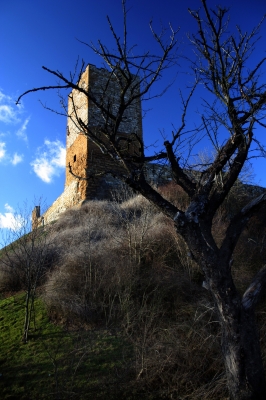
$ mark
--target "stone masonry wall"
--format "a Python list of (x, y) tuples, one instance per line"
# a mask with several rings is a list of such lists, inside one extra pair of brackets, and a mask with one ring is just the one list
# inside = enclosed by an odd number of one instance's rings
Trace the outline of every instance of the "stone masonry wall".
[[(88, 109), (89, 105), (88, 101), (88, 97), (82, 93), (74, 89), (69, 96), (68, 101), (68, 109), (67, 132), (66, 145), (67, 149), (72, 145), (77, 138), (79, 134), (82, 130), (76, 120), (77, 115), (84, 123), (84, 124), (88, 124)], [(89, 80), (89, 67), (88, 65), (82, 76), (79, 84), (83, 89), (88, 90)]]
[[(82, 128), (77, 121), (77, 117), (81, 119), (86, 126), (98, 128), (105, 125), (107, 116), (103, 116), (102, 113), (92, 101), (89, 101), (86, 95), (74, 89), (69, 96), (68, 105), (68, 113), (69, 115), (67, 125), (67, 149), (73, 144), (80, 132), (82, 132)], [(109, 105), (112, 111), (115, 113), (119, 105), (121, 89), (116, 78), (111, 76), (110, 72), (103, 68), (98, 69), (93, 65), (88, 65), (85, 70), (80, 79), (79, 86), (90, 93), (99, 103)], [(141, 103), (139, 99), (130, 105), (125, 112), (124, 119), (121, 123), (119, 132), (129, 134), (134, 133), (142, 138), (142, 118)], [(135, 76), (135, 80), (133, 93), (139, 92), (138, 78)]]
[[(110, 174), (105, 175), (106, 171), (112, 171), (114, 175), (121, 173), (121, 166), (115, 163), (108, 154), (103, 154), (99, 148), (85, 136), (82, 127), (78, 122), (80, 118), (85, 125), (97, 130), (104, 126), (106, 119), (92, 101), (89, 101), (86, 95), (74, 89), (69, 95), (68, 104), (68, 113), (66, 147), (66, 176), (64, 192), (53, 204), (41, 218), (34, 214), (34, 219), (33, 223), (37, 221), (38, 225), (50, 222), (58, 218), (59, 214), (68, 208), (80, 204), (87, 199), (101, 199), (110, 198), (110, 194), (113, 187), (118, 185), (118, 181)], [(99, 69), (92, 65), (88, 65), (82, 75), (78, 84), (85, 90), (90, 92), (98, 102), (110, 105), (112, 111), (115, 112), (118, 107), (121, 91), (119, 82), (110, 72), (103, 68)], [(120, 138), (133, 134), (138, 136), (142, 141), (142, 123), (141, 102), (139, 99), (126, 110), (124, 118), (120, 126), (119, 133)], [(139, 154), (140, 146), (139, 140), (134, 139), (127, 149), (128, 142), (121, 140), (120, 143), (125, 143), (125, 150), (130, 153)], [(135, 79), (134, 86), (131, 93), (137, 93), (139, 90), (138, 77), (132, 77)], [(73, 173), (79, 177), (87, 179), (79, 180), (72, 175), (69, 171), (69, 164)]]
[[(98, 69), (93, 65), (88, 65), (89, 73), (89, 88), (91, 93), (99, 103), (106, 105), (107, 109), (109, 106), (111, 111), (116, 115), (120, 101), (121, 89), (119, 79), (111, 75), (109, 71), (105, 69)], [(130, 105), (125, 111), (123, 118), (124, 118), (120, 125), (119, 132), (129, 134), (134, 133), (142, 138), (142, 118), (141, 103), (139, 99), (138, 99)], [(94, 103), (90, 102), (89, 107), (89, 126), (94, 127), (99, 127), (104, 126), (108, 116), (106, 115), (102, 115), (102, 112), (98, 109)], [(135, 81), (133, 85), (132, 92), (130, 95), (139, 93), (139, 80), (137, 76), (134, 76)], [(121, 85), (124, 78), (120, 77)], [(126, 102), (129, 96), (125, 96), (125, 100)]]
[(73, 206), (81, 204), (82, 202), (81, 194), (79, 188), (79, 183), (77, 180), (72, 182), (69, 186), (65, 188), (64, 192), (62, 193), (42, 216), (38, 218), (38, 225), (46, 224), (58, 219), (59, 215), (65, 211), (69, 208), (73, 207)]
[[(78, 176), (87, 177), (87, 181), (80, 181), (80, 188), (82, 199), (102, 199), (110, 197), (110, 187), (117, 181), (109, 175), (104, 177), (105, 171), (112, 171), (114, 175), (121, 173), (121, 167), (115, 163), (108, 154), (103, 154), (99, 148), (90, 140), (85, 137), (80, 126), (75, 121), (79, 118), (87, 125), (91, 128), (98, 130), (106, 123), (105, 117), (91, 100), (90, 102), (86, 95), (73, 90), (69, 97), (69, 113), (67, 135), (67, 155), (66, 166), (70, 165), (73, 173)], [(121, 90), (117, 79), (113, 76), (105, 68), (98, 69), (93, 65), (88, 65), (81, 77), (79, 84), (83, 89), (90, 92), (93, 97), (100, 103), (109, 104), (113, 111), (118, 107)], [(142, 123), (141, 104), (139, 99), (126, 111), (124, 120), (121, 125), (120, 138), (127, 136), (132, 133), (137, 134), (142, 141)], [(130, 153), (139, 154), (140, 144), (136, 138), (125, 151)], [(76, 178), (72, 176), (67, 167), (66, 176), (66, 187)], [(133, 92), (137, 92), (139, 88), (137, 76)], [(121, 145), (124, 141), (126, 147), (128, 142), (121, 140)]]
[[(87, 178), (87, 170), (89, 166), (88, 150), (89, 142), (87, 137), (83, 134), (79, 134), (73, 144), (67, 149), (66, 156), (66, 172), (65, 191), (68, 186), (74, 182), (78, 181), (78, 179), (73, 176), (70, 172), (68, 166), (71, 165), (72, 172), (77, 176), (83, 178)], [(86, 180), (79, 180), (79, 189), (81, 199), (86, 200), (87, 194), (88, 184)]]
[[(120, 181), (113, 178), (113, 176), (107, 174), (95, 180), (90, 180), (90, 193), (85, 198), (84, 193), (84, 181), (78, 181), (77, 179), (73, 179), (71, 183), (66, 186), (64, 191), (41, 217), (39, 205), (35, 207), (32, 214), (33, 228), (38, 226), (45, 225), (59, 218), (60, 214), (67, 210), (67, 209), (75, 206), (79, 206), (87, 199), (95, 199), (99, 200), (106, 199), (111, 199), (113, 190), (119, 187), (121, 183)], [(145, 173), (152, 184), (164, 184), (171, 180), (171, 173), (169, 168), (156, 165), (157, 164), (148, 164), (145, 169)], [(99, 150), (96, 147), (95, 145), (95, 150)], [(108, 164), (106, 163), (106, 169)], [(100, 159), (98, 159), (99, 163)]]

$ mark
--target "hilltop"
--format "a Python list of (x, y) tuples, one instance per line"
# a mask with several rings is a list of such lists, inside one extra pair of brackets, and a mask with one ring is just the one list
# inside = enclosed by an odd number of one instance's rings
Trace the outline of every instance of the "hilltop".
[[(172, 222), (140, 195), (134, 195), (124, 189), (114, 194), (114, 201), (88, 201), (80, 207), (69, 209), (53, 223), (37, 229), (33, 241), (31, 236), (2, 252), (0, 277), (2, 320), (1, 389), (5, 399), (85, 399), (89, 398), (198, 399), (226, 399), (228, 395), (225, 384), (225, 374), (220, 353), (220, 331), (210, 293), (203, 286), (203, 276), (181, 237), (177, 235)], [(253, 219), (243, 233), (234, 253), (233, 273), (238, 290), (243, 293), (255, 271), (259, 270), (265, 259), (265, 209), (257, 219)], [(213, 233), (218, 247), (223, 237), (230, 217), (235, 214), (252, 194), (255, 189), (244, 191), (235, 188), (215, 215)], [(21, 343), (23, 324), (26, 286), (31, 272), (31, 282), (36, 282), (36, 294), (27, 343)], [(159, 189), (164, 195), (184, 210), (187, 204), (187, 196), (179, 187), (171, 183)], [(263, 355), (266, 356), (266, 322), (264, 313), (261, 307), (257, 314), (259, 320)], [(29, 266), (32, 261), (31, 271), (24, 266)]]

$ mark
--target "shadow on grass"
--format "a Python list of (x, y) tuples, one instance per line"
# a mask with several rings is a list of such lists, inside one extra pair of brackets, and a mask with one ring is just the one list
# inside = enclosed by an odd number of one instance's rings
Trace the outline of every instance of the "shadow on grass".
[(21, 304), (21, 299), (11, 299), (0, 300), (1, 320), (0, 338), (2, 345), (0, 349), (0, 387), (1, 399), (17, 400), (72, 399), (103, 399), (130, 398), (130, 394), (125, 394), (129, 377), (132, 372), (131, 361), (132, 352), (130, 346), (121, 338), (112, 334), (106, 330), (83, 331), (67, 332), (50, 323), (40, 300), (36, 301), (36, 322), (39, 329), (30, 332), (28, 344), (21, 343), (21, 329), (23, 321), (23, 308)]

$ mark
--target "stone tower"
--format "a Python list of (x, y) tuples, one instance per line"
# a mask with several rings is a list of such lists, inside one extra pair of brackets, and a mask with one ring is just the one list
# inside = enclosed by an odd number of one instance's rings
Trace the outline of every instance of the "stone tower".
[[(77, 120), (81, 119), (85, 125), (96, 131), (103, 125), (104, 119), (101, 113), (94, 103), (89, 101), (86, 95), (74, 89), (68, 97), (68, 113), (66, 147), (66, 177), (64, 191), (62, 194), (44, 214), (40, 217), (40, 210), (34, 211), (32, 218), (32, 222), (34, 226), (47, 223), (58, 218), (59, 214), (71, 207), (82, 204), (85, 200), (97, 199), (102, 200), (110, 197), (110, 192), (117, 182), (111, 175), (103, 174), (107, 171), (115, 171), (120, 169), (108, 154), (104, 154), (92, 141), (87, 138)], [(99, 69), (89, 63), (80, 79), (79, 84), (83, 89), (90, 91), (97, 100), (106, 104), (110, 104), (111, 108), (115, 111), (119, 104), (120, 89), (116, 80), (111, 76), (110, 72), (103, 68)], [(120, 127), (119, 138), (134, 133), (142, 140), (142, 119), (141, 104), (140, 99), (131, 106), (125, 111), (125, 120), (121, 123)], [(127, 151), (135, 153), (139, 153), (139, 141), (135, 141)], [(77, 179), (71, 174), (68, 167), (70, 164), (73, 174), (84, 179)], [(135, 90), (139, 90), (137, 84)]]
[[(115, 183), (113, 177), (104, 175), (104, 171), (113, 171), (118, 168), (109, 155), (103, 154), (97, 146), (84, 135), (80, 127), (76, 122), (79, 117), (86, 125), (95, 130), (103, 125), (104, 119), (101, 113), (94, 103), (89, 101), (87, 96), (75, 90), (73, 90), (69, 97), (68, 108), (69, 115), (67, 124), (66, 159), (66, 166), (70, 165), (73, 173), (78, 176), (87, 180), (78, 180), (70, 173), (68, 167), (66, 171), (66, 177), (65, 188), (76, 182), (76, 191), (75, 195), (79, 201), (83, 201), (87, 199), (104, 199), (109, 197), (111, 189)], [(119, 102), (120, 89), (116, 80), (111, 77), (110, 73), (105, 69), (98, 69), (93, 65), (88, 65), (81, 77), (79, 85), (86, 90), (89, 90), (98, 101), (111, 104), (112, 109), (117, 109)], [(121, 122), (121, 132), (119, 132), (119, 137), (133, 133), (136, 133), (142, 141), (142, 120), (141, 105), (140, 100), (126, 111), (125, 122)], [(138, 153), (137, 142), (130, 151)]]

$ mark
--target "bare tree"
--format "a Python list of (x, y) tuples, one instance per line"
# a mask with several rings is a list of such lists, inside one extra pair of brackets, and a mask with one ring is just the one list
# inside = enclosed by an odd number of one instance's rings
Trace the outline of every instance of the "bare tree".
[(52, 246), (49, 233), (50, 227), (32, 227), (31, 214), (26, 206), (18, 211), (14, 218), (14, 224), (7, 233), (6, 244), (2, 251), (0, 266), (6, 277), (6, 286), (5, 290), (25, 290), (25, 315), (23, 328), (22, 341), (27, 343), (31, 323), (35, 327), (35, 312), (34, 307), (36, 296), (36, 292), (38, 287), (43, 280), (48, 268), (49, 268), (53, 255)]
[[(145, 157), (143, 144), (134, 132), (123, 140), (129, 147), (132, 140), (139, 140), (140, 154), (132, 154), (121, 150), (121, 138), (117, 134), (121, 125), (125, 119), (127, 109), (139, 99), (143, 99), (162, 74), (174, 62), (176, 43), (176, 32), (171, 28), (170, 41), (165, 44), (163, 35), (158, 35), (151, 29), (161, 51), (160, 57), (146, 53), (135, 56), (128, 44), (125, 1), (123, 0), (124, 22), (124, 36), (122, 41), (117, 35), (109, 18), (108, 22), (117, 47), (117, 53), (111, 52), (100, 42), (98, 47), (88, 44), (91, 49), (103, 59), (120, 89), (119, 107), (111, 107), (109, 102), (99, 98), (89, 90), (74, 82), (74, 75), (69, 79), (59, 72), (42, 67), (62, 81), (57, 85), (32, 89), (22, 94), (19, 98), (30, 92), (52, 89), (74, 89), (88, 98), (96, 107), (104, 118), (96, 131), (89, 128), (87, 123), (78, 118), (74, 121), (85, 135), (121, 166), (120, 179), (132, 188), (143, 195), (165, 214), (174, 221), (176, 230), (185, 240), (192, 256), (201, 268), (205, 278), (205, 286), (211, 292), (220, 322), (222, 334), (222, 349), (230, 397), (235, 400), (264, 399), (266, 395), (266, 384), (255, 314), (255, 309), (265, 288), (266, 278), (266, 265), (259, 270), (243, 295), (238, 292), (232, 276), (233, 253), (241, 233), (252, 216), (259, 214), (266, 201), (266, 192), (252, 199), (237, 213), (231, 217), (221, 245), (217, 244), (212, 234), (212, 225), (215, 214), (228, 195), (255, 145), (260, 153), (263, 149), (255, 135), (255, 126), (266, 127), (264, 123), (266, 104), (266, 86), (260, 74), (261, 68), (265, 62), (265, 57), (250, 70), (252, 53), (255, 49), (260, 24), (249, 33), (243, 32), (238, 26), (236, 35), (229, 34), (228, 10), (219, 6), (214, 10), (209, 9), (205, 0), (201, 0), (203, 11), (189, 11), (198, 26), (198, 34), (189, 36), (197, 58), (191, 61), (192, 70), (195, 75), (195, 81), (201, 83), (211, 97), (210, 102), (205, 101), (202, 116), (202, 126), (192, 134), (207, 135), (215, 149), (215, 156), (212, 162), (201, 167), (197, 174), (190, 174), (186, 163), (180, 155), (180, 148), (186, 140), (191, 146), (191, 136), (186, 129), (186, 114), (190, 99), (196, 87), (193, 87), (187, 99), (181, 98), (183, 113), (179, 129), (172, 132), (172, 137), (164, 142), (164, 150), (149, 157)], [(182, 210), (167, 200), (147, 182), (144, 172), (146, 162), (164, 159), (168, 161), (174, 181), (183, 188), (190, 200), (186, 210)], [(219, 139), (220, 126), (227, 132), (227, 138)], [(83, 66), (77, 78), (81, 77)]]

